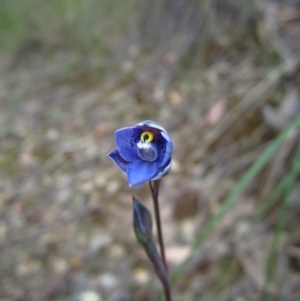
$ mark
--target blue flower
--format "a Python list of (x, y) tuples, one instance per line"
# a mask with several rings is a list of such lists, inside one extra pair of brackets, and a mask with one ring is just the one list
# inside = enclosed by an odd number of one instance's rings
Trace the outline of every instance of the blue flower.
[(150, 120), (146, 120), (134, 126), (122, 128), (115, 132), (116, 147), (108, 155), (120, 169), (126, 173), (129, 184), (129, 186), (134, 186), (142, 184), (150, 180), (156, 180), (160, 179), (168, 173), (171, 167), (173, 144), (170, 136), (167, 131), (155, 122)]

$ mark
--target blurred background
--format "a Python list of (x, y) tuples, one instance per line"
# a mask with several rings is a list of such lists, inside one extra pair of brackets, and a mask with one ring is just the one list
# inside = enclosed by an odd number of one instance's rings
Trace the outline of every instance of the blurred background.
[(299, 71), (300, 53), (300, 1), (268, 0), (122, 0), (55, 0), (49, 1), (27, 0), (0, 0), (0, 294), (0, 299), (8, 301), (48, 300), (97, 301), (154, 301), (162, 288), (151, 265), (133, 235), (131, 199), (132, 193), (152, 211), (152, 206), (147, 185), (130, 190), (124, 176), (105, 155), (114, 147), (114, 130), (148, 119), (155, 120), (168, 130), (174, 140), (173, 170), (162, 182), (160, 200), (166, 251), (171, 273), (176, 272), (173, 282), (174, 300), (255, 301), (300, 301), (300, 152), (299, 139), (300, 85)]

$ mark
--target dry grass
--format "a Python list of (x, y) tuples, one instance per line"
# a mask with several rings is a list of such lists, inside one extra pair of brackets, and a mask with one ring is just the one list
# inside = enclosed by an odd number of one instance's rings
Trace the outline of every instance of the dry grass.
[[(298, 113), (297, 74), (290, 66), (290, 60), (299, 67), (299, 54), (295, 52), (286, 58), (280, 48), (269, 44), (269, 36), (264, 26), (270, 18), (268, 7), (246, 7), (246, 1), (177, 1), (178, 7), (169, 10), (170, 2), (157, 0), (150, 5), (122, 6), (104, 1), (102, 10), (92, 1), (87, 1), (86, 7), (75, 6), (75, 1), (58, 1), (38, 7), (23, 19), (24, 30), (16, 25), (10, 34), (17, 39), (5, 48), (0, 61), (0, 189), (0, 298), (4, 300), (132, 300), (155, 300), (161, 289), (143, 252), (135, 240), (132, 228), (131, 197), (133, 193), (151, 209), (148, 187), (129, 189), (120, 171), (105, 157), (114, 145), (113, 130), (147, 119), (156, 120), (169, 130), (175, 145), (173, 170), (162, 182), (161, 204), (167, 250), (171, 271), (175, 271), (188, 255), (190, 260), (183, 266), (173, 287), (175, 300), (299, 300), (299, 295), (299, 184), (299, 125), (287, 130)], [(9, 15), (13, 24), (25, 7), (12, 7)], [(272, 32), (282, 44), (286, 36), (279, 30)], [(46, 16), (51, 19), (48, 27), (42, 24)], [(30, 23), (35, 24), (34, 32), (27, 32)], [(7, 34), (3, 30), (0, 40), (7, 41)], [(0, 13), (9, 8), (0, 3)]]

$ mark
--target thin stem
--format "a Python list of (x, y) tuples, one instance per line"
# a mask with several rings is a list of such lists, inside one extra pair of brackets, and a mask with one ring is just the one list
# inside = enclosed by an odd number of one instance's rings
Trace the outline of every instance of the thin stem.
[(151, 241), (146, 249), (146, 251), (154, 266), (156, 273), (156, 274), (161, 281), (163, 286), (164, 292), (166, 299), (166, 301), (172, 301), (171, 293), (171, 289), (169, 280), (168, 273), (162, 260), (158, 253), (156, 246), (155, 246), (153, 241)]
[(167, 301), (172, 301), (171, 294), (170, 285), (168, 284), (169, 285), (164, 285), (164, 289), (166, 300)]
[(158, 197), (159, 193), (160, 180), (156, 180), (152, 181), (149, 181), (149, 184), (151, 192), (154, 205), (155, 217), (156, 222), (158, 239), (159, 243), (160, 251), (162, 260), (166, 269), (167, 270), (168, 270), (166, 261), (164, 245), (162, 230), (161, 223), (160, 214)]
[(160, 180), (156, 180), (152, 181), (149, 181), (149, 185), (154, 205), (155, 217), (157, 229), (157, 232), (162, 262), (165, 268), (165, 273), (166, 273), (165, 277), (160, 277), (162, 281), (163, 284), (166, 301), (172, 301), (170, 283), (169, 284), (168, 273), (168, 269), (166, 261), (164, 244), (163, 237), (161, 222), (158, 196), (159, 194)]

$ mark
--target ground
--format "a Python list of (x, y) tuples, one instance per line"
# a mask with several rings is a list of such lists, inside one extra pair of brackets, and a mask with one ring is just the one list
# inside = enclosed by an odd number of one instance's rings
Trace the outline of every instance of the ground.
[[(153, 211), (148, 185), (130, 188), (124, 175), (106, 156), (114, 146), (114, 131), (121, 127), (133, 125), (145, 119), (155, 120), (168, 130), (174, 142), (173, 170), (162, 180), (160, 198), (161, 213), (170, 274), (175, 277), (172, 287), (174, 300), (277, 300), (300, 301), (299, 246), (299, 185), (296, 180), (299, 173), (299, 157), (296, 153), (299, 132), (295, 126), (284, 137), (283, 142), (274, 147), (274, 151), (253, 175), (243, 180), (245, 175), (290, 123), (289, 114), (278, 126), (270, 121), (273, 107), (279, 106), (292, 89), (283, 89), (283, 78), (287, 72), (284, 61), (275, 66), (266, 63), (262, 49), (247, 51), (228, 48), (218, 59), (198, 69), (188, 69), (183, 76), (170, 80), (169, 74), (162, 73), (176, 60), (177, 53), (169, 51), (149, 66), (149, 54), (139, 53), (139, 48), (134, 43), (128, 47), (128, 55), (120, 63), (119, 72), (103, 73), (103, 64), (94, 53), (86, 58), (71, 49), (55, 49), (48, 52), (33, 49), (20, 56), (4, 54), (0, 62), (0, 135), (1, 139), (0, 172), (0, 277), (1, 281), (0, 296), (2, 300), (146, 301), (155, 300), (162, 289), (146, 256), (134, 237), (132, 226), (132, 194)], [(264, 205), (280, 182), (294, 167), (296, 174), (290, 193), (276, 195), (270, 206)], [(178, 268), (185, 258), (189, 259), (178, 272)]]

